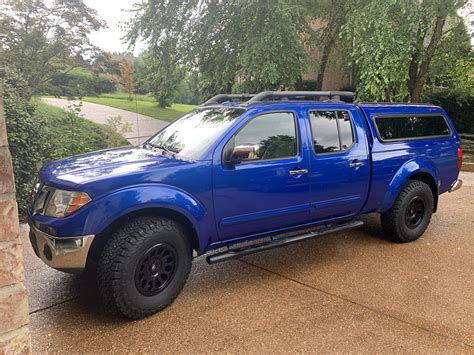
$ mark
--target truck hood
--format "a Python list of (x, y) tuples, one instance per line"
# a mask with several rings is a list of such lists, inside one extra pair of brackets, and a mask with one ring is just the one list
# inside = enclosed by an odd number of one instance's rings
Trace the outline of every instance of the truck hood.
[(115, 176), (130, 175), (135, 175), (147, 171), (156, 167), (161, 167), (179, 165), (187, 162), (164, 156), (159, 153), (139, 147), (125, 147), (115, 149), (105, 150), (79, 155), (46, 164), (42, 169), (40, 173), (40, 178), (43, 183), (59, 187), (66, 187), (73, 188), (79, 184), (100, 180), (108, 179)]

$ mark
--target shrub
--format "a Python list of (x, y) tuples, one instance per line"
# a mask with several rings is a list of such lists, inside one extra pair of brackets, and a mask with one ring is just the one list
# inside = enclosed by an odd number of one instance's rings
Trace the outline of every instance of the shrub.
[(315, 91), (317, 86), (317, 81), (315, 80), (303, 80), (302, 82), (302, 86), (301, 90), (306, 91)]
[(82, 68), (76, 68), (70, 72), (53, 78), (48, 84), (46, 84), (43, 91), (49, 95), (71, 97), (94, 96), (103, 93), (111, 93), (116, 91), (118, 82), (115, 76), (107, 74), (96, 74), (89, 70)]
[(108, 74), (99, 74), (96, 80), (95, 87), (94, 85), (94, 90), (95, 94), (99, 95), (105, 93), (113, 93), (117, 91), (118, 82), (117, 78), (112, 75)]
[(33, 116), (34, 107), (22, 93), (27, 93), (27, 84), (19, 74), (7, 68), (2, 82), (4, 89), (4, 107), (8, 137), (13, 164), (17, 194), (17, 198), (20, 214), (24, 214), (34, 179), (39, 169), (48, 158), (50, 156), (52, 147), (48, 135), (45, 118)]
[(26, 83), (17, 72), (7, 68), (5, 74), (0, 83), (4, 90), (4, 106), (8, 138), (12, 156), (16, 187), (17, 199), (20, 215), (24, 217), (33, 182), (41, 166), (48, 161), (86, 152), (101, 149), (117, 146), (128, 145), (127, 141), (111, 128), (87, 121), (78, 115), (79, 107), (74, 105), (67, 111), (36, 101), (30, 102), (24, 93), (28, 92)]
[(474, 110), (474, 96), (465, 93), (447, 92), (440, 92), (438, 93), (431, 94), (427, 98), (428, 101), (443, 108), (449, 115), (457, 131), (465, 133), (474, 132), (474, 118), (473, 114)]
[(70, 104), (67, 110), (48, 105), (42, 102), (38, 101), (36, 105), (35, 117), (41, 120), (46, 119), (52, 146), (51, 154), (48, 160), (55, 160), (74, 155), (96, 150), (104, 149), (119, 146), (127, 145), (129, 143), (110, 127), (91, 122), (81, 117), (80, 112), (81, 104)]

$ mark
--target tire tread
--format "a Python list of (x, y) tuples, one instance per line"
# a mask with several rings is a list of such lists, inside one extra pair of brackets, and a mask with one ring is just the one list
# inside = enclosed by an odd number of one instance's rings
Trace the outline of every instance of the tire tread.
[[(400, 214), (404, 212), (402, 206), (404, 201), (413, 190), (427, 190), (432, 197), (432, 192), (429, 186), (423, 182), (418, 180), (408, 180), (401, 190), (390, 210), (381, 214), (381, 225), (386, 235), (393, 240), (397, 242), (404, 243), (412, 241), (419, 238), (407, 238), (402, 231), (399, 221)], [(424, 233), (428, 226), (431, 218), (431, 213), (428, 216), (428, 222), (420, 235)]]
[(106, 311), (113, 313), (120, 313), (129, 318), (136, 319), (140, 319), (159, 311), (171, 304), (176, 298), (186, 282), (191, 269), (192, 252), (191, 247), (188, 248), (191, 255), (185, 262), (185, 277), (181, 280), (178, 289), (170, 299), (151, 310), (145, 311), (135, 306), (121, 295), (119, 283), (121, 279), (120, 270), (120, 264), (126, 262), (137, 246), (148, 237), (154, 233), (165, 230), (173, 230), (184, 235), (184, 231), (180, 225), (175, 221), (164, 217), (142, 216), (131, 220), (117, 229), (113, 232), (102, 253), (97, 270), (97, 285)]

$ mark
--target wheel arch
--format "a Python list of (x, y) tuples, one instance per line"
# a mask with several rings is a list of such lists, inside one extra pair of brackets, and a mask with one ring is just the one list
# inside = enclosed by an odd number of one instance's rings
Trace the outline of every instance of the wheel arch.
[(102, 232), (96, 235), (91, 245), (87, 259), (87, 264), (95, 263), (98, 259), (111, 234), (118, 228), (133, 219), (144, 216), (165, 217), (173, 220), (179, 223), (185, 230), (190, 239), (191, 245), (196, 252), (200, 253), (200, 243), (197, 231), (189, 218), (183, 214), (173, 209), (158, 207), (150, 207), (148, 208), (138, 209), (122, 215), (118, 217), (105, 227)]
[(83, 233), (96, 236), (91, 247), (94, 251), (91, 255), (92, 259), (96, 256), (97, 252), (106, 242), (107, 236), (116, 228), (131, 218), (145, 215), (162, 216), (176, 220), (190, 232), (192, 248), (201, 253), (207, 248), (213, 238), (211, 218), (206, 209), (199, 201), (187, 192), (173, 186), (157, 184), (131, 186), (111, 193), (94, 200), (85, 213)]
[(418, 159), (409, 161), (399, 168), (391, 180), (386, 191), (383, 202), (377, 212), (386, 212), (391, 208), (402, 188), (407, 182), (409, 180), (417, 180), (426, 183), (432, 191), (434, 202), (433, 212), (437, 211), (439, 192), (439, 182), (437, 170), (433, 163), (427, 159)]

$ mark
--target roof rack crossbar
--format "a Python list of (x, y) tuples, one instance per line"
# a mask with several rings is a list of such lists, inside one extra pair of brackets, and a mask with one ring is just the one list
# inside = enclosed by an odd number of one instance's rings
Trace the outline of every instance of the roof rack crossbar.
[(279, 92), (269, 91), (265, 91), (256, 95), (245, 103), (245, 105), (250, 105), (262, 102), (269, 99), (279, 99), (283, 100), (298, 99), (303, 99), (314, 98), (327, 97), (331, 100), (338, 101), (342, 98), (353, 100), (355, 93), (348, 91), (283, 91)]
[(213, 97), (207, 101), (200, 105), (203, 106), (218, 105), (224, 102), (233, 100), (233, 99), (245, 101), (252, 99), (255, 95), (253, 94), (220, 94)]

